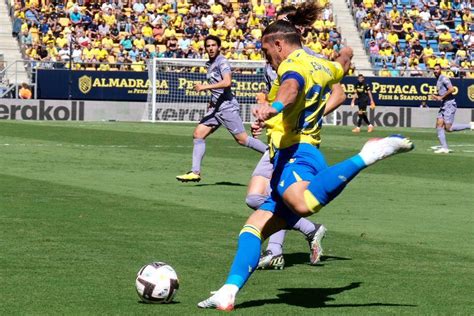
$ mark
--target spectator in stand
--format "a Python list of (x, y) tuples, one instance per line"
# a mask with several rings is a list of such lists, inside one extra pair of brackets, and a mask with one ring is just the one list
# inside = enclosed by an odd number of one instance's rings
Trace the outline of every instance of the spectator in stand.
[(423, 63), (424, 55), (424, 49), (422, 45), (420, 44), (420, 40), (418, 39), (417, 38), (411, 46), (411, 50), (414, 54), (415, 58), (417, 59), (418, 63)]
[(72, 11), (69, 16), (72, 24), (74, 25), (78, 25), (82, 23), (82, 15), (79, 11), (79, 7), (78, 6), (74, 6)]
[(23, 82), (21, 85), (21, 87), (19, 90), (18, 94), (19, 98), (24, 99), (31, 99), (32, 97), (32, 92), (27, 83)]

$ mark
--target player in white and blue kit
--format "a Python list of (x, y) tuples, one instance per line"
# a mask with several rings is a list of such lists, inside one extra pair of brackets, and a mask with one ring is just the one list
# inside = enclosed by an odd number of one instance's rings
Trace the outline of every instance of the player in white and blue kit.
[(197, 182), (201, 180), (201, 163), (205, 153), (205, 139), (222, 125), (225, 126), (239, 144), (253, 149), (261, 153), (265, 152), (267, 145), (257, 139), (248, 136), (245, 130), (240, 114), (240, 108), (239, 104), (231, 90), (232, 80), (232, 70), (226, 58), (220, 54), (221, 40), (216, 36), (210, 35), (205, 38), (205, 48), (210, 60), (206, 63), (208, 84), (196, 84), (194, 89), (198, 92), (209, 90), (211, 93), (211, 100), (207, 112), (195, 129), (193, 134), (194, 144), (193, 149), (192, 170), (185, 174), (176, 176), (178, 181), (185, 182)]
[(434, 70), (435, 77), (437, 78), (437, 95), (432, 95), (432, 99), (442, 102), (441, 106), (438, 113), (436, 125), (438, 137), (441, 147), (436, 149), (433, 153), (440, 154), (448, 154), (450, 151), (447, 142), (445, 132), (451, 132), (469, 129), (474, 129), (474, 124), (455, 124), (454, 119), (457, 108), (454, 93), (454, 88), (449, 78), (441, 73), (442, 69), (440, 65), (436, 63)]

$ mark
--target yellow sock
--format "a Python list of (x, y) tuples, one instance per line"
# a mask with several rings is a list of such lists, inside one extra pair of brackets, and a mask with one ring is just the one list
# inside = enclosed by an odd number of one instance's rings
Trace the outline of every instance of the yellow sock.
[(305, 190), (304, 193), (304, 200), (305, 198), (306, 205), (311, 212), (313, 213), (317, 213), (323, 206), (324, 205), (321, 205), (317, 199), (309, 190)]

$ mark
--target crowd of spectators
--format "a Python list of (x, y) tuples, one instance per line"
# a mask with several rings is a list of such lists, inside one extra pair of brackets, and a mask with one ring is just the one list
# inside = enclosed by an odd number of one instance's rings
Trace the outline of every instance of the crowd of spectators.
[[(222, 52), (228, 59), (245, 60), (262, 60), (260, 40), (264, 27), (274, 19), (279, 9), (290, 1), (278, 0), (182, 0), (130, 0), (126, 2), (119, 0), (94, 1), (80, 0), (22, 0), (17, 2), (13, 10), (13, 35), (19, 39), (25, 58), (36, 61), (43, 67), (61, 68), (69, 67), (71, 61), (73, 69), (100, 70), (126, 70), (141, 71), (145, 70), (147, 60), (152, 57), (179, 58), (206, 58), (203, 40), (208, 34), (220, 36), (222, 43)], [(328, 0), (319, 1), (325, 8), (320, 18), (311, 28), (304, 30), (304, 40), (307, 45), (317, 52), (333, 59), (342, 45), (341, 36), (335, 25), (331, 7)]]
[(474, 10), (474, 4), (469, 0), (400, 0), (392, 2), (377, 0), (352, 0), (354, 16), (367, 51), (373, 64), (379, 71), (379, 76), (423, 76), (438, 63), (444, 70), (444, 74), (453, 77), (465, 77), (474, 78), (474, 26), (473, 22)]

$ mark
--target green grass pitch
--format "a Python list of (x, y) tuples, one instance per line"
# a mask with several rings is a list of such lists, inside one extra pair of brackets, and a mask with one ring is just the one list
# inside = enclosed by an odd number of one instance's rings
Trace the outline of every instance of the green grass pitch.
[[(203, 314), (216, 312), (198, 310), (196, 304), (223, 283), (235, 251), (237, 235), (250, 212), (244, 204), (246, 185), (260, 155), (234, 143), (226, 131), (220, 130), (209, 138), (203, 166), (203, 180), (198, 184), (176, 182), (175, 176), (190, 169), (193, 124), (0, 122), (0, 315), (114, 315)], [(465, 315), (474, 313), (474, 271), (473, 223), (474, 197), (474, 133), (468, 131), (448, 135), (448, 140), (456, 151), (450, 155), (434, 155), (428, 148), (437, 144), (435, 129), (378, 129), (372, 136), (381, 136), (401, 132), (412, 138), (416, 145), (415, 151), (382, 162), (362, 172), (333, 203), (310, 219), (326, 224), (329, 233), (324, 241), (325, 256), (319, 267), (308, 266), (308, 245), (298, 232), (289, 232), (285, 248), (287, 267), (284, 271), (256, 271), (238, 298), (235, 314), (256, 315), (296, 314), (339, 315)], [(155, 260), (168, 262), (178, 272), (181, 287), (173, 305), (139, 304), (134, 285), (135, 274), (142, 265)], [(369, 136), (364, 132), (354, 136), (350, 131), (351, 127), (325, 127), (322, 150), (330, 164), (355, 154)]]

